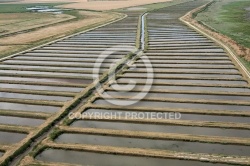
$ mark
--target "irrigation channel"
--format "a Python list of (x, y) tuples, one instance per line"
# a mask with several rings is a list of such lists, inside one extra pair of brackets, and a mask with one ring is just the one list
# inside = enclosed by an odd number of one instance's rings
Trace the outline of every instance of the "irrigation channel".
[[(141, 16), (142, 12), (129, 12), (124, 19), (89, 32), (77, 35), (16, 56), (1, 62), (0, 67), (0, 124), (0, 147), (1, 163), (17, 154), (14, 153), (36, 137), (57, 118), (61, 115), (65, 116), (52, 130), (41, 143), (37, 143), (33, 151), (20, 162), (24, 165), (94, 165), (107, 166), (114, 165), (119, 166), (128, 165), (159, 166), (166, 165), (177, 166), (182, 165), (209, 166), (250, 165), (250, 125), (249, 121), (250, 101), (250, 93), (249, 84), (224, 50), (212, 41), (191, 29), (178, 19), (188, 12), (206, 3), (205, 0), (187, 2), (150, 12)], [(104, 91), (113, 96), (112, 100), (120, 105), (113, 105), (95, 91), (72, 111), (80, 113), (122, 113), (122, 118), (117, 119), (109, 117), (101, 118), (87, 117), (77, 120), (70, 120), (63, 113), (71, 110), (67, 107), (84, 94), (93, 83), (92, 72), (95, 61), (104, 49), (117, 45), (136, 46), (138, 32), (141, 33), (141, 48), (144, 49), (145, 55), (138, 55), (130, 61), (137, 67), (125, 66), (116, 72), (116, 80), (119, 84), (126, 86), (131, 79), (137, 82), (136, 88), (128, 92), (124, 90), (116, 91), (112, 88), (113, 81), (107, 81), (103, 83)], [(146, 97), (135, 104), (127, 106), (120, 106), (124, 103), (143, 90), (147, 80), (143, 56), (147, 56), (152, 64), (154, 71), (154, 82)], [(141, 119), (125, 118), (125, 113), (181, 113), (181, 119)], [(126, 56), (130, 53), (126, 51), (119, 51), (109, 56), (101, 66), (101, 74), (105, 74), (113, 62)], [(143, 23), (140, 32), (138, 26), (139, 21)]]

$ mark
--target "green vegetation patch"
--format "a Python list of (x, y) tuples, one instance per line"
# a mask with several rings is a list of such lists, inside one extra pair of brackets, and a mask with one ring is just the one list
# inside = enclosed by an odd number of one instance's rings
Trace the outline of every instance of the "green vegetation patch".
[(249, 72), (250, 70), (250, 62), (246, 61), (244, 58), (240, 57), (239, 58), (240, 60), (248, 70)]
[[(229, 37), (235, 41), (240, 45), (245, 47), (250, 48), (250, 1), (248, 0), (213, 0), (213, 4), (209, 5), (203, 10), (198, 13), (196, 18), (195, 18), (197, 21), (213, 31), (215, 31), (225, 35)], [(239, 59), (250, 72), (250, 63), (246, 60), (249, 56), (247, 52), (245, 56), (247, 58), (238, 57)]]
[(209, 27), (211, 27), (211, 29), (215, 29), (219, 32), (231, 38), (241, 45), (250, 48), (250, 1), (248, 0), (214, 0), (216, 1), (205, 10), (197, 15), (196, 19)]

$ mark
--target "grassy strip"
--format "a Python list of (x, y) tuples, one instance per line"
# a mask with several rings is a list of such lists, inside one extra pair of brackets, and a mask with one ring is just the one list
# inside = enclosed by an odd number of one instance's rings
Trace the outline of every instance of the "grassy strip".
[[(175, 74), (211, 74), (226, 75), (239, 75), (238, 73), (234, 72), (229, 72), (217, 71), (219, 72), (215, 71), (211, 71), (207, 72), (206, 70), (206, 72), (200, 71), (184, 71), (168, 70), (154, 70), (154, 73), (165, 74), (172, 74), (170, 73)], [(136, 74), (141, 73), (146, 73), (146, 71), (142, 70), (135, 70), (137, 71), (129, 70), (125, 70), (124, 69), (123, 74), (130, 73)]]
[(11, 148), (11, 145), (1, 144), (0, 145), (0, 152), (5, 153), (5, 151), (6, 151)]
[[(178, 62), (172, 62), (160, 61), (156, 61), (158, 62), (153, 61), (152, 63), (157, 65), (160, 64), (166, 64), (164, 65), (173, 64), (192, 64), (190, 65), (195, 64), (196, 64), (198, 63), (196, 62), (184, 62), (180, 61)], [(212, 62), (206, 61), (208, 62), (199, 62), (198, 64), (202, 64), (200, 65), (204, 64), (217, 65), (231, 65), (234, 63), (228, 62)], [(142, 62), (137, 62), (137, 64), (141, 64), (140, 65), (144, 63)]]
[[(148, 91), (143, 89), (134, 89), (128, 92), (148, 92), (149, 94), (152, 93), (162, 93), (169, 94), (167, 93), (174, 94), (194, 94), (211, 95), (216, 95), (221, 96), (219, 95), (232, 96), (250, 96), (250, 93), (248, 92), (223, 92), (217, 91), (219, 92), (213, 91), (208, 91), (200, 90), (202, 91), (193, 90), (195, 91), (189, 90), (167, 90), (163, 89), (157, 90), (152, 90)], [(104, 90), (106, 91), (112, 91), (117, 92), (112, 88), (109, 87)], [(122, 89), (119, 91), (123, 92), (127, 92), (127, 90)]]
[[(48, 59), (50, 58), (38, 59), (34, 58), (34, 59), (21, 58), (17, 58), (15, 59), (10, 59), (13, 61), (17, 61), (17, 62), (21, 60), (22, 61), (30, 61), (28, 62), (37, 61), (42, 61), (49, 62), (47, 61), (60, 62), (69, 62), (84, 63), (94, 63), (97, 61), (93, 60), (92, 61), (86, 60), (82, 59), (84, 60), (71, 60), (69, 57), (67, 60), (61, 59)], [(102, 62), (105, 63), (110, 63), (110, 61), (108, 62)], [(65, 71), (67, 71), (66, 69)]]
[(52, 91), (36, 90), (30, 90), (20, 89), (16, 89), (0, 88), (0, 92), (18, 93), (27, 94), (41, 95), (52, 96), (59, 96), (70, 97), (74, 97), (76, 93), (68, 92), (64, 92)]
[[(29, 163), (29, 166), (58, 166), (59, 163), (48, 162), (38, 161), (32, 161), (32, 163)], [(79, 165), (73, 164), (61, 163), (60, 162), (60, 166), (81, 166)]]
[[(185, 87), (189, 86), (196, 87), (196, 86), (205, 87), (215, 87), (230, 88), (244, 88), (249, 89), (249, 87), (248, 86), (240, 85), (236, 85), (220, 84), (207, 84), (201, 83), (203, 84), (199, 83), (154, 83), (151, 85), (156, 86), (187, 86)], [(118, 81), (120, 85), (121, 84), (127, 84), (130, 82), (128, 81)], [(145, 85), (145, 81), (139, 82), (138, 80), (137, 85)]]
[(40, 144), (33, 148), (35, 149), (31, 150), (33, 151), (28, 154), (33, 157), (34, 157), (34, 158), (48, 148), (48, 146), (47, 146), (42, 143)]
[(192, 13), (192, 18), (196, 18), (198, 14), (203, 12), (207, 11), (210, 6), (214, 3), (215, 3), (215, 0), (212, 1), (205, 5), (205, 7), (198, 10)]
[(144, 34), (145, 38), (144, 39), (145, 45), (144, 52), (146, 52), (148, 50), (149, 46), (149, 34), (148, 29), (147, 16), (145, 16), (144, 19), (144, 25), (145, 29)]
[(54, 139), (58, 138), (58, 136), (60, 136), (63, 132), (64, 134), (64, 131), (60, 129), (57, 127), (58, 128), (54, 128), (52, 133), (50, 134), (48, 138), (51, 140), (56, 140)]
[[(191, 114), (196, 114), (209, 115), (213, 115), (236, 116), (241, 116), (250, 117), (250, 112), (248, 111), (241, 111), (221, 110), (202, 109), (191, 109), (173, 108), (160, 108), (136, 107), (130, 107), (132, 108), (123, 107), (122, 110), (126, 111), (130, 111), (149, 112), (175, 112)], [(97, 105), (89, 104), (85, 109), (81, 110), (82, 112), (88, 109), (97, 109), (116, 110), (120, 110), (122, 109), (118, 106), (108, 106), (108, 107), (105, 105)]]
[[(222, 75), (233, 75), (237, 76), (240, 75), (240, 74), (236, 72), (232, 72), (216, 71), (210, 71), (206, 72), (200, 71), (184, 71), (168, 70), (163, 70), (159, 69), (161, 70), (154, 70), (154, 74), (201, 74), (208, 75), (206, 74)], [(138, 75), (142, 74), (146, 74), (146, 71), (140, 70), (132, 71), (134, 70), (126, 70), (121, 73), (123, 74), (128, 74), (126, 73), (133, 74), (138, 74)]]
[(21, 74), (17, 73), (19, 74), (13, 73), (0, 73), (0, 76), (18, 77), (22, 77), (35, 78), (50, 78), (57, 79), (55, 78), (64, 79), (76, 79), (93, 80), (93, 79), (90, 75), (89, 77), (85, 76), (72, 76), (58, 75), (54, 75), (38, 74), (23, 74), (19, 73)]
[(141, 36), (141, 32), (142, 24), (141, 26), (142, 20), (141, 21), (142, 17), (143, 14), (142, 14), (139, 16), (137, 30), (136, 43), (136, 47), (137, 49), (141, 49), (141, 40), (140, 42)]
[(153, 139), (172, 140), (187, 141), (194, 142), (215, 143), (225, 144), (244, 145), (250, 145), (250, 139), (246, 138), (236, 138), (232, 139), (231, 137), (209, 136), (197, 135), (187, 134), (167, 133), (150, 132), (136, 131), (115, 130), (106, 129), (86, 128), (65, 127), (60, 126), (60, 129), (68, 133), (90, 134), (101, 135), (110, 136), (114, 136), (129, 137), (134, 138)]
[(172, 126), (177, 126), (175, 127), (182, 126), (188, 126), (195, 127), (193, 126), (200, 127), (219, 128), (221, 128), (226, 129), (224, 128), (231, 129), (244, 129), (248, 130), (250, 129), (250, 125), (245, 123), (238, 123), (224, 122), (206, 121), (201, 121), (183, 120), (162, 120), (156, 119), (158, 120), (148, 119), (129, 119), (125, 117), (121, 117), (117, 118), (113, 117), (110, 116), (106, 118), (106, 117), (102, 119), (93, 117), (88, 117), (84, 116), (83, 120), (85, 121), (87, 120), (91, 121), (118, 122), (124, 123), (143, 124), (148, 124)]
[(250, 61), (248, 61), (241, 57), (239, 57), (239, 59), (244, 65), (248, 70), (249, 72), (250, 70)]
[(0, 98), (0, 102), (18, 103), (21, 104), (40, 105), (55, 106), (60, 107), (64, 105), (64, 102), (55, 101), (41, 100), (36, 100), (22, 99), (18, 99), (4, 98)]
[(74, 64), (41, 64), (29, 62), (24, 63), (22, 62), (4, 62), (1, 64), (8, 65), (19, 65), (32, 66), (37, 65), (41, 66), (45, 66), (60, 67), (69, 67), (84, 68), (93, 68), (93, 65), (91, 64), (80, 65)]
[(0, 131), (14, 132), (28, 134), (35, 129), (33, 128), (35, 127), (22, 126), (10, 125), (6, 125), (0, 124)]
[(23, 111), (9, 110), (2, 110), (1, 108), (0, 112), (0, 116), (5, 116), (20, 117), (26, 118), (41, 119), (46, 119), (50, 117), (51, 115), (50, 113), (34, 112)]
[(81, 88), (85, 88), (88, 86), (85, 84), (81, 84), (67, 83), (63, 83), (47, 82), (39, 82), (25, 81), (21, 81), (11, 80), (11, 82), (8, 80), (0, 80), (0, 83), (9, 84), (16, 84), (31, 85), (44, 86), (48, 86), (63, 87)]
[(78, 70), (72, 70), (56, 69), (49, 69), (43, 68), (45, 69), (41, 68), (22, 68), (6, 67), (0, 67), (1, 70), (10, 70), (25, 71), (31, 71), (44, 72), (48, 72), (57, 73), (57, 72), (61, 73), (59, 72), (64, 73), (73, 73), (86, 74), (90, 74), (94, 73), (92, 71)]
[[(204, 77), (192, 77), (176, 76), (154, 76), (154, 79), (177, 79), (184, 80), (182, 79), (193, 80), (216, 80), (231, 81), (244, 81), (248, 82), (247, 81), (241, 78), (220, 78), (222, 77), (215, 78), (211, 77), (213, 78), (206, 77), (208, 78)], [(140, 75), (136, 76), (131, 76), (117, 75), (118, 80), (120, 78), (136, 78), (140, 79), (147, 78), (147, 76), (140, 76), (142, 75), (138, 76)]]
[[(194, 66), (188, 68), (190, 69), (236, 69), (234, 68), (226, 67), (225, 65), (225, 67), (221, 65), (216, 66), (218, 67), (214, 67), (200, 66)], [(157, 66), (157, 69), (186, 69), (186, 67), (171, 66)], [(141, 65), (137, 65), (137, 69), (143, 66)]]
[[(250, 101), (244, 101), (226, 100), (212, 100), (198, 99), (200, 100), (194, 99), (185, 99), (167, 98), (161, 98), (149, 97), (141, 100), (140, 101), (160, 102), (167, 102), (182, 103), (186, 103), (203, 104), (214, 104), (229, 105), (246, 106), (250, 106)], [(130, 99), (128, 97), (120, 96), (115, 96), (115, 99), (128, 100), (137, 100), (136, 98)], [(103, 99), (102, 97), (96, 97), (95, 101), (99, 99)], [(112, 97), (107, 97), (104, 99), (109, 99), (111, 100), (114, 98)]]

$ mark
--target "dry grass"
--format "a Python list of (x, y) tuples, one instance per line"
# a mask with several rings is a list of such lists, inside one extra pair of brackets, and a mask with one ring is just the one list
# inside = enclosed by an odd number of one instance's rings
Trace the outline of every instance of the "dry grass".
[(74, 133), (100, 135), (116, 136), (134, 138), (152, 139), (173, 140), (185, 141), (188, 140), (196, 142), (213, 143), (227, 144), (244, 145), (250, 145), (250, 139), (246, 138), (240, 138), (234, 137), (233, 139), (230, 137), (211, 136), (199, 135), (186, 134), (172, 133), (165, 133), (151, 132), (137, 131), (117, 130), (105, 129), (87, 128), (67, 127), (62, 127), (61, 125), (60, 129), (64, 132), (69, 133)]
[(0, 58), (13, 54), (17, 52), (25, 49), (29, 47), (29, 45), (7, 45), (9, 44), (5, 45), (1, 45), (1, 42), (0, 44)]
[[(173, 112), (186, 113), (190, 113), (212, 115), (216, 115), (235, 116), (250, 116), (250, 112), (248, 111), (239, 111), (223, 110), (219, 111), (221, 110), (197, 109), (191, 109), (173, 108), (167, 108), (169, 107), (161, 108), (157, 108), (139, 107), (135, 107), (131, 108), (123, 107), (122, 110), (127, 111), (137, 111), (142, 112), (140, 111), (151, 112)], [(89, 108), (98, 109), (117, 110), (121, 109), (120, 108), (119, 106), (108, 106), (108, 107), (105, 105), (95, 105), (89, 104), (84, 108), (81, 109), (77, 112), (82, 112)]]
[(75, 18), (75, 17), (70, 15), (64, 14), (56, 15), (44, 13), (3, 13), (5, 14), (0, 14), (0, 36), (12, 33), (30, 29), (39, 27), (53, 24), (71, 19)]
[(4, 46), (6, 45), (2, 46), (0, 44), (0, 52), (5, 52), (11, 49), (12, 49), (13, 46), (9, 45)]
[(96, 1), (80, 0), (72, 0), (74, 1), (66, 0), (25, 0), (16, 3), (38, 3), (42, 2), (46, 3), (55, 2), (69, 2), (72, 4), (66, 4), (59, 7), (67, 8), (80, 9), (99, 10), (109, 10), (123, 8), (134, 6), (149, 4), (154, 3), (171, 1), (169, 0), (130, 0), (124, 1), (118, 0), (108, 1), (110, 0), (104, 1), (100, 1), (94, 0)]
[[(38, 29), (28, 32), (0, 38), (0, 57), (10, 55), (16, 52), (21, 51), (28, 48), (33, 47), (39, 44), (53, 40), (69, 35), (78, 31), (84, 30), (98, 25), (120, 17), (120, 15), (111, 13), (92, 12), (86, 11), (82, 11), (78, 13), (83, 14), (84, 18), (76, 21), (72, 21), (67, 23), (60, 23), (55, 25), (51, 25), (43, 28)], [(60, 31), (57, 30), (60, 29)]]
[(27, 118), (42, 119), (46, 119), (50, 117), (51, 115), (50, 113), (34, 112), (21, 111), (5, 110), (1, 110), (0, 108), (0, 115), (2, 116), (6, 116), (21, 117)]
[(151, 120), (145, 119), (139, 119), (141, 118), (135, 119), (131, 119), (124, 117), (119, 117), (119, 119), (113, 116), (106, 117), (102, 119), (103, 118), (93, 118), (92, 116), (86, 117), (84, 115), (83, 120), (99, 121), (104, 122), (118, 122), (127, 123), (146, 124), (163, 125), (178, 126), (183, 126), (210, 127), (224, 128), (233, 129), (250, 129), (250, 125), (246, 123), (241, 123), (225, 122), (207, 121), (203, 121), (181, 120), (158, 120), (160, 119), (155, 120), (149, 119)]
[[(87, 26), (110, 19), (114, 16), (106, 13), (102, 13), (90, 12), (85, 11), (80, 13), (86, 17), (86, 18), (82, 20), (77, 21), (58, 25), (52, 26), (51, 26), (34, 31), (26, 33), (8, 37), (1, 38), (0, 41), (1, 44), (30, 44), (30, 43), (44, 39), (58, 35), (62, 35), (68, 33), (73, 30)], [(60, 29), (60, 31), (57, 30)]]
[(55, 96), (73, 97), (75, 96), (75, 93), (71, 92), (62, 92), (52, 91), (36, 90), (32, 90), (20, 89), (4, 88), (0, 88), (0, 92), (4, 92), (17, 93), (29, 94), (38, 95)]

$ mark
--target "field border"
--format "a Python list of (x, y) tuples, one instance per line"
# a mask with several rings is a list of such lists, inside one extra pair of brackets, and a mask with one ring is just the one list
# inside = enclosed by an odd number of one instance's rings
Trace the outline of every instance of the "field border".
[[(199, 33), (203, 35), (217, 43), (220, 46), (225, 49), (225, 50), (231, 58), (236, 64), (236, 65), (240, 70), (241, 72), (248, 82), (250, 85), (250, 73), (247, 69), (242, 63), (239, 59), (238, 57), (230, 47), (226, 44), (218, 39), (217, 39), (198, 27), (188, 21), (185, 20), (185, 17), (192, 15), (198, 11), (205, 9), (206, 7), (212, 3), (214, 2), (212, 1), (214, 0), (210, 1), (210, 2), (195, 9), (190, 11), (180, 18), (178, 19), (181, 21), (185, 24)], [(203, 27), (207, 29), (208, 28), (202, 25)], [(191, 18), (189, 19), (193, 19), (193, 20), (195, 19)]]
[[(65, 36), (61, 38), (59, 38), (55, 40), (50, 41), (38, 46), (33, 47), (19, 52), (13, 54), (2, 58), (0, 58), (0, 62), (2, 62), (6, 60), (10, 60), (9, 59), (24, 53), (35, 50), (36, 49), (46, 46), (65, 39), (78, 35), (82, 33), (84, 33), (100, 28), (113, 23), (124, 19), (128, 16), (127, 15), (122, 13), (114, 12), (110, 12), (108, 13), (113, 13), (115, 15), (119, 16), (118, 18), (114, 17), (112, 19), (104, 21), (104, 24), (103, 24), (96, 26), (95, 26), (91, 28), (87, 28), (87, 30), (86, 30), (71, 34), (72, 35)], [(103, 23), (101, 22), (97, 23), (94, 24), (89, 26), (94, 26), (92, 25)]]

